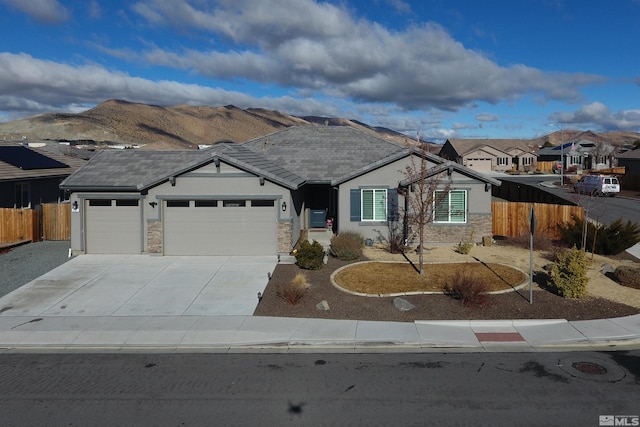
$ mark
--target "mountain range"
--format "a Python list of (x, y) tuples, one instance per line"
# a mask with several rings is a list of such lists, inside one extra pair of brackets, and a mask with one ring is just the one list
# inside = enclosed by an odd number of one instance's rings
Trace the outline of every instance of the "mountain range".
[[(416, 143), (414, 138), (387, 128), (370, 126), (359, 121), (340, 118), (311, 116), (299, 117), (276, 111), (258, 108), (241, 109), (231, 105), (219, 107), (180, 105), (166, 107), (111, 99), (81, 113), (48, 113), (8, 122), (0, 123), (0, 140), (45, 140), (99, 144), (139, 146), (148, 149), (195, 149), (202, 145), (211, 145), (222, 141), (242, 142), (272, 133), (290, 126), (350, 126), (400, 144), (411, 145)], [(640, 140), (640, 132), (613, 132), (601, 133), (565, 129), (529, 140), (530, 144), (541, 146), (546, 143), (556, 145), (563, 141), (586, 139), (620, 146)], [(436, 144), (430, 144), (432, 151), (438, 151)]]

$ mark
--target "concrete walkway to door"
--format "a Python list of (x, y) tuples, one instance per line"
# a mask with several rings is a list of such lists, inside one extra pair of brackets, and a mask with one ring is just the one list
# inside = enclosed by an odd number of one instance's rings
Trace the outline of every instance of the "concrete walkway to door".
[(137, 255), (82, 255), (69, 261), (0, 299), (0, 307), (3, 315), (16, 316), (129, 316), (212, 315), (252, 315), (258, 302), (258, 292), (263, 292), (278, 261), (276, 256), (200, 256), (181, 257)]

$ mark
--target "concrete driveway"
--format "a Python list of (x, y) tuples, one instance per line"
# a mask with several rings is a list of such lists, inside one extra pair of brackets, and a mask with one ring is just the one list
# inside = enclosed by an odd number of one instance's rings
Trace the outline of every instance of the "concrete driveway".
[(160, 257), (144, 255), (81, 255), (52, 270), (0, 299), (0, 315), (15, 316), (144, 316), (167, 315), (252, 315), (258, 302), (257, 293), (263, 292), (277, 263), (277, 256), (238, 256)]

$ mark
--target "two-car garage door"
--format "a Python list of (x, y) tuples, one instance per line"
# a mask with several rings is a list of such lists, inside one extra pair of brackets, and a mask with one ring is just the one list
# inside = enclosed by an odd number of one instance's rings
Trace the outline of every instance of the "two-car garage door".
[[(255, 199), (239, 199), (217, 200), (180, 199), (178, 200), (164, 200), (162, 204), (163, 232), (163, 250), (165, 255), (272, 255), (277, 253), (277, 213), (275, 200)], [(96, 254), (138, 254), (143, 252), (142, 203), (140, 199), (87, 199), (85, 203), (85, 252)]]
[(256, 199), (252, 200), (238, 199), (218, 200), (164, 200), (163, 210), (164, 255), (274, 255), (277, 251), (277, 215), (275, 200)]

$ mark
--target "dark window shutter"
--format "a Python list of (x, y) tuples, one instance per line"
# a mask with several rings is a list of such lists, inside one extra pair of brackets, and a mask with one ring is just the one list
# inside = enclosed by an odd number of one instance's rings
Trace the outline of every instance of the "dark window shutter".
[(361, 217), (361, 193), (359, 189), (350, 189), (350, 221), (360, 221)]
[(396, 189), (388, 189), (387, 193), (388, 195), (387, 200), (388, 208), (388, 221), (398, 221), (399, 214), (398, 213), (398, 194)]

